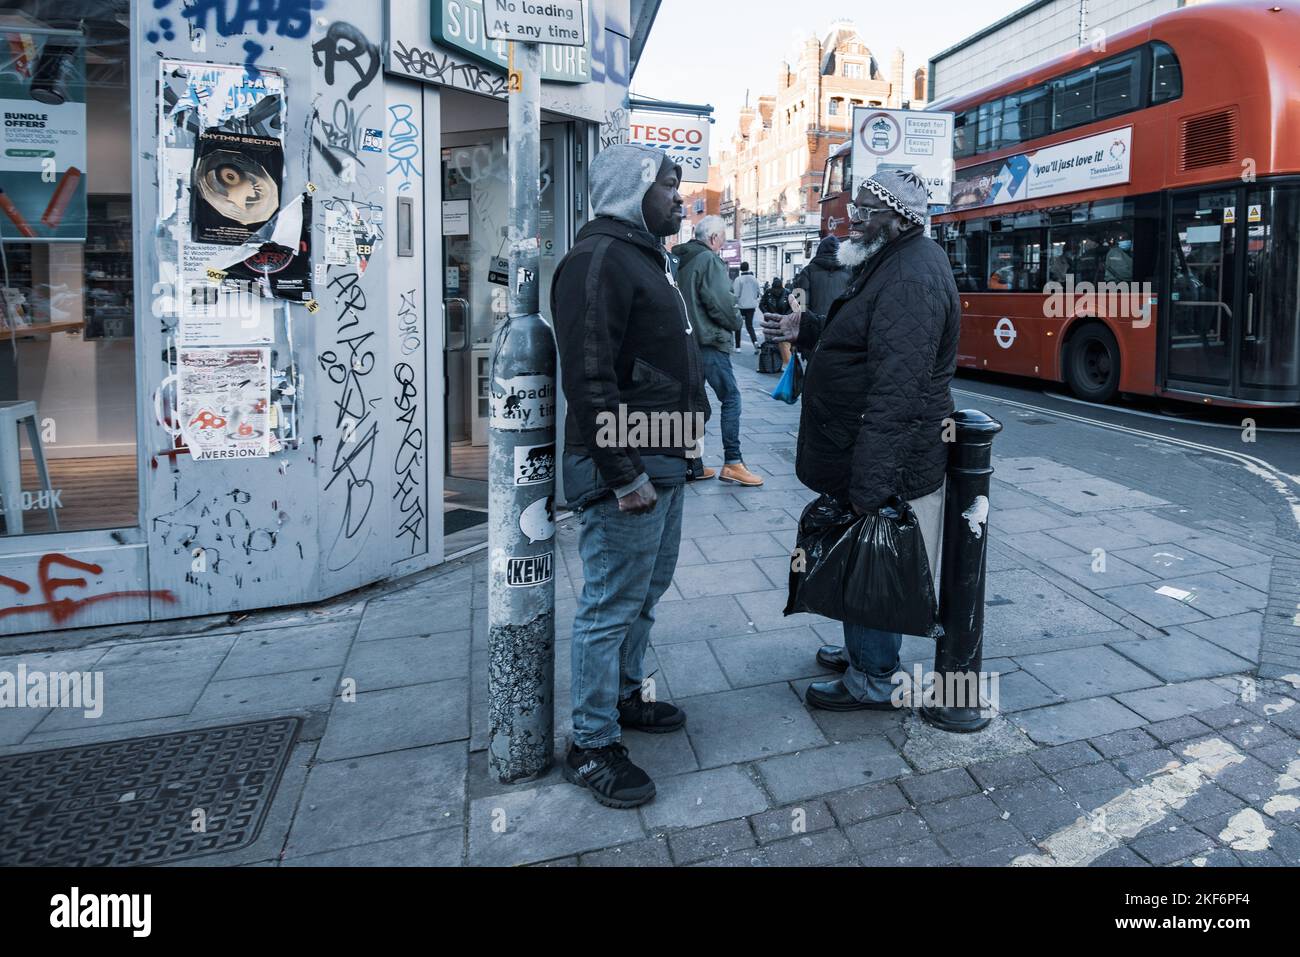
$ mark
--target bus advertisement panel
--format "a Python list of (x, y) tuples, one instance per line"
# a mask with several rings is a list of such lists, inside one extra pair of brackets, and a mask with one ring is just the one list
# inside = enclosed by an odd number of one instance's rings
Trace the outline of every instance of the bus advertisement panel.
[(1003, 204), (1129, 183), (1132, 130), (1130, 126), (964, 168), (956, 172), (951, 204), (946, 212)]

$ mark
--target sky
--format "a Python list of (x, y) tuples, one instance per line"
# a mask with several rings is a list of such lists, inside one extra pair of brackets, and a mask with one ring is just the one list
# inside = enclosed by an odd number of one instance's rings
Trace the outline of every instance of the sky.
[(807, 36), (824, 36), (835, 18), (851, 18), (883, 71), (888, 71), (891, 52), (897, 47), (904, 49), (907, 79), (932, 56), (1026, 4), (1025, 0), (732, 0), (663, 0), (632, 84), (632, 95), (715, 106), (710, 149), (715, 158), (729, 143), (748, 89), (752, 106), (760, 94), (776, 92), (777, 73), (782, 59), (790, 59)]

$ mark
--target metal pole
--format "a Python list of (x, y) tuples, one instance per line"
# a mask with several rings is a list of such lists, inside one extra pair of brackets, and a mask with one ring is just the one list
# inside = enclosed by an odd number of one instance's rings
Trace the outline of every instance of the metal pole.
[(556, 458), (556, 351), (552, 328), (539, 313), (540, 47), (532, 43), (511, 44), (509, 79), (509, 315), (495, 332), (490, 367), (489, 476), (489, 767), (503, 784), (533, 779), (547, 771), (553, 759), (554, 717), (554, 503)]
[(976, 732), (989, 724), (993, 715), (980, 699), (987, 540), (992, 441), (1003, 425), (979, 410), (964, 410), (954, 413), (956, 440), (950, 451), (945, 502), (940, 598), (940, 618), (943, 630), (936, 643), (933, 698), (922, 707), (922, 718), (943, 730), (960, 733)]

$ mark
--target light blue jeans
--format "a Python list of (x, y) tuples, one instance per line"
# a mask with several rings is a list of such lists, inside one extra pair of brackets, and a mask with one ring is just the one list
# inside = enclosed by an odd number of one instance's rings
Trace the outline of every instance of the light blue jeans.
[(684, 494), (683, 486), (655, 486), (659, 498), (653, 511), (639, 515), (620, 511), (614, 496), (604, 497), (578, 511), (578, 543), (584, 571), (584, 585), (578, 599), (571, 644), (574, 743), (585, 750), (605, 746), (621, 739), (617, 702), (641, 692), (644, 675), (643, 660), (654, 618), (655, 605), (672, 582), (679, 552)]

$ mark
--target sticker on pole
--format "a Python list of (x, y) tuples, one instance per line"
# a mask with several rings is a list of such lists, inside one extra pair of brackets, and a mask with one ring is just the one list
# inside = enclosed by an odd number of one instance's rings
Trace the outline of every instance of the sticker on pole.
[(547, 376), (523, 375), (508, 380), (494, 379), (491, 386), (489, 427), (509, 431), (519, 431), (553, 427), (555, 423), (556, 399), (556, 387), (553, 379)]
[(519, 486), (541, 484), (555, 480), (556, 453), (555, 442), (540, 445), (515, 447), (514, 452), (514, 485)]
[(539, 499), (523, 509), (519, 520), (520, 529), (531, 544), (548, 541), (555, 536), (554, 505), (553, 495), (543, 499)]
[(506, 574), (506, 584), (511, 587), (523, 587), (545, 583), (551, 581), (553, 570), (553, 552), (548, 552), (541, 555), (526, 557), (511, 557), (507, 559)]
[(574, 46), (584, 46), (586, 42), (582, 0), (483, 0), (485, 27), (488, 39)]

